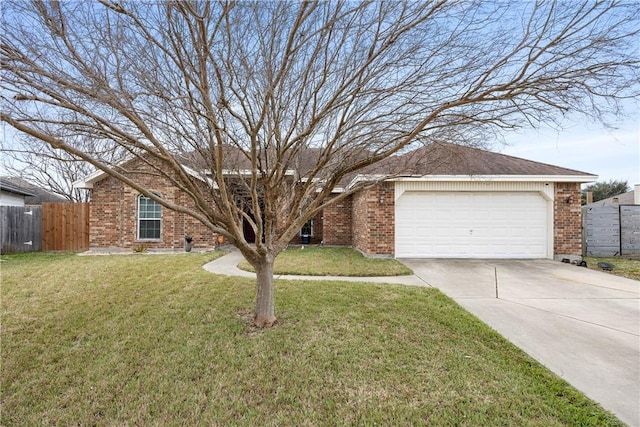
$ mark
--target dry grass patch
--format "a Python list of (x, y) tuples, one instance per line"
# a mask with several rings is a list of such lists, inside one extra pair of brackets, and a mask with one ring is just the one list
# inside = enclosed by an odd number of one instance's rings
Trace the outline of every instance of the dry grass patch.
[[(344, 276), (367, 277), (408, 275), (414, 272), (395, 259), (368, 258), (359, 252), (350, 248), (308, 247), (292, 247), (280, 253), (276, 259), (273, 271), (278, 274), (327, 276)], [(248, 262), (244, 261), (237, 266), (241, 269), (254, 272), (253, 268)]]
[(592, 269), (602, 271), (598, 266), (598, 262), (604, 261), (614, 265), (614, 269), (606, 272), (608, 273), (636, 280), (640, 280), (640, 260), (636, 259), (627, 259), (620, 257), (585, 257), (584, 259), (587, 263), (588, 267)]
[(209, 254), (183, 254), (179, 255), (88, 257), (65, 255), (2, 256), (2, 345), (1, 388), (2, 424), (7, 426), (48, 425), (467, 425), (559, 426), (564, 425), (621, 425), (618, 420), (488, 328), (437, 290), (365, 283), (277, 281), (276, 297), (279, 326), (265, 331), (248, 328), (245, 314), (253, 305), (256, 284), (250, 280), (213, 275), (200, 268), (213, 257)]

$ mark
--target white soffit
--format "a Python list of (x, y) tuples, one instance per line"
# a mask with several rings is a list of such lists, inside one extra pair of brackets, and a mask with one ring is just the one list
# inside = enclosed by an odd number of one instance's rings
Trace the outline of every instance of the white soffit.
[(553, 182), (531, 182), (521, 181), (517, 182), (499, 181), (427, 181), (429, 180), (417, 181), (395, 181), (395, 198), (396, 202), (405, 192), (421, 191), (434, 192), (535, 192), (539, 193), (548, 201), (554, 200), (554, 189), (555, 187)]

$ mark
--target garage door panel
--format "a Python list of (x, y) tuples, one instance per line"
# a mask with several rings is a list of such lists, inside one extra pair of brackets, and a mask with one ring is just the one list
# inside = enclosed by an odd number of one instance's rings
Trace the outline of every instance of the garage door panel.
[(547, 202), (537, 193), (501, 193), (497, 192), (475, 193), (466, 193), (406, 192), (396, 201), (396, 257), (425, 257), (546, 258), (548, 225), (547, 212)]

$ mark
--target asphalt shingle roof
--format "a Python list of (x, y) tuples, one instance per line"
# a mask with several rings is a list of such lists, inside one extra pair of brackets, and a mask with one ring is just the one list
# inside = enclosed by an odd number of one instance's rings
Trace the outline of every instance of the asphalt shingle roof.
[(19, 186), (11, 182), (6, 178), (0, 178), (0, 188), (4, 191), (20, 195), (29, 196), (34, 196), (33, 192)]
[(40, 205), (46, 202), (58, 203), (65, 202), (69, 202), (69, 200), (65, 198), (35, 185), (19, 177), (2, 177), (0, 180), (0, 184), (3, 188), (6, 186), (12, 185), (25, 191), (25, 204), (30, 205)]
[(585, 172), (510, 156), (473, 147), (444, 143), (433, 143), (404, 155), (404, 164), (414, 164), (407, 172), (411, 175), (499, 175), (564, 176), (584, 176), (595, 175)]
[[(590, 173), (515, 157), (469, 146), (446, 143), (434, 142), (399, 155), (394, 155), (363, 169), (348, 174), (339, 181), (338, 186), (346, 186), (358, 175), (382, 175), (392, 177), (423, 176), (436, 175), (489, 176), (494, 175), (566, 177), (591, 177), (595, 180), (597, 176)], [(300, 176), (305, 177), (316, 166), (322, 153), (322, 148), (305, 147), (292, 154), (288, 161), (288, 168), (297, 170)], [(250, 170), (251, 164), (248, 158), (239, 148), (232, 146), (223, 146), (223, 153), (226, 171)], [(206, 170), (208, 166), (205, 160), (206, 153), (193, 152), (179, 157), (180, 162), (196, 170)], [(341, 155), (350, 162), (355, 158), (365, 159), (371, 154), (367, 149), (357, 151), (353, 150)], [(341, 159), (337, 157), (330, 161), (339, 163)]]

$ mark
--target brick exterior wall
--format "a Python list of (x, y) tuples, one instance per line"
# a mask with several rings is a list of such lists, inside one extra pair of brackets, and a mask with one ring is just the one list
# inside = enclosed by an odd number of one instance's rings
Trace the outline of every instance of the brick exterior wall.
[[(184, 248), (186, 234), (193, 237), (192, 245), (195, 248), (211, 248), (215, 246), (215, 234), (198, 221), (186, 214), (178, 213), (163, 207), (161, 214), (161, 231), (159, 240), (139, 240), (137, 229), (137, 208), (139, 192), (112, 177), (108, 177), (95, 184), (91, 194), (90, 213), (90, 248), (125, 248), (129, 249), (142, 246), (152, 249), (170, 249), (179, 250)], [(194, 204), (186, 194), (177, 189), (167, 180), (161, 177), (139, 173), (131, 175), (146, 188), (157, 193), (163, 197), (180, 205), (193, 208)], [(145, 167), (139, 166), (137, 170), (142, 171)]]
[(581, 195), (579, 183), (555, 183), (554, 212), (554, 255), (582, 255)]
[[(319, 212), (313, 219), (313, 232), (311, 238), (311, 244), (318, 244), (322, 243), (323, 239), (323, 214)], [(291, 240), (291, 244), (302, 244), (301, 237), (299, 233), (298, 235)]]
[(352, 246), (352, 195), (328, 205), (323, 211), (322, 215), (323, 217), (322, 228), (323, 242), (325, 245), (344, 246)]
[(353, 223), (352, 229), (353, 237), (353, 247), (370, 256), (394, 255), (395, 245), (394, 235), (395, 231), (395, 193), (394, 184), (387, 182), (359, 192), (353, 196), (353, 207), (352, 211)]
[[(384, 183), (370, 189), (362, 191), (353, 195), (352, 222), (352, 246), (370, 256), (383, 255), (392, 255), (394, 251), (394, 228), (395, 214), (394, 187), (392, 183)], [(579, 256), (582, 252), (582, 241), (580, 191), (580, 183), (555, 183), (554, 215), (554, 255), (575, 255)], [(330, 228), (329, 223), (324, 229)]]
[[(216, 236), (203, 225), (186, 215), (162, 207), (162, 222), (161, 239), (157, 241), (137, 240), (137, 200), (139, 193), (112, 177), (108, 177), (96, 183), (92, 192), (90, 211), (90, 246), (98, 248), (132, 248), (143, 245), (149, 248), (183, 249), (185, 235), (193, 236), (193, 248), (210, 248), (214, 246)], [(395, 192), (393, 183), (382, 183), (335, 202), (326, 207), (323, 212), (314, 218), (314, 234), (311, 243), (340, 246), (352, 246), (370, 256), (394, 255), (395, 245), (394, 235), (395, 227)], [(580, 183), (555, 183), (554, 216), (554, 255), (581, 255), (582, 249)], [(193, 206), (187, 195), (174, 188), (169, 182), (157, 176), (140, 175), (135, 178), (148, 188), (166, 198), (184, 206)], [(301, 243), (298, 235), (291, 241), (295, 244)]]

